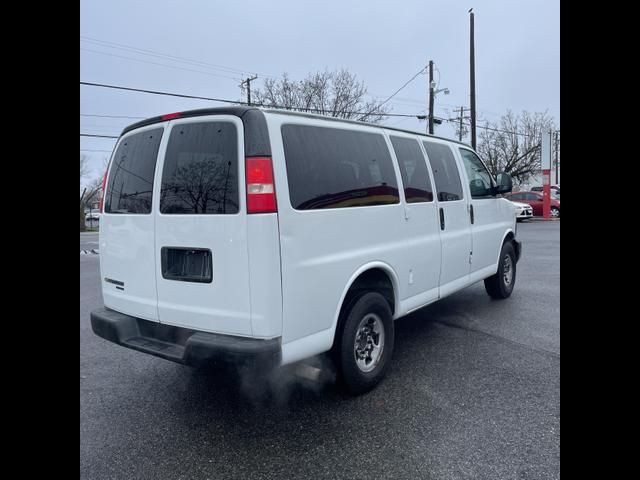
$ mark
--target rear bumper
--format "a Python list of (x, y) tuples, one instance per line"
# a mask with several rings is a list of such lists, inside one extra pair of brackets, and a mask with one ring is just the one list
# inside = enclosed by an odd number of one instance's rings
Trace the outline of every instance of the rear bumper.
[(205, 366), (217, 362), (255, 365), (264, 368), (279, 366), (281, 359), (281, 339), (255, 339), (197, 331), (145, 320), (120, 313), (105, 307), (91, 311), (90, 317), (92, 328), (95, 334), (117, 344), (179, 363), (194, 366)]

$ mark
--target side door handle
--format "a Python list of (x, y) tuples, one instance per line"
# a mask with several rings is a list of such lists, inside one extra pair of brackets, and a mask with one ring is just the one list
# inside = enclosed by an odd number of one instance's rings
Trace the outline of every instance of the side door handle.
[(469, 209), (470, 215), (470, 220), (471, 224), (474, 224), (474, 211), (473, 206), (474, 205), (470, 204), (470, 211)]
[(440, 218), (440, 224), (441, 230), (444, 230), (445, 228), (445, 223), (444, 212), (442, 207), (441, 206), (439, 210)]

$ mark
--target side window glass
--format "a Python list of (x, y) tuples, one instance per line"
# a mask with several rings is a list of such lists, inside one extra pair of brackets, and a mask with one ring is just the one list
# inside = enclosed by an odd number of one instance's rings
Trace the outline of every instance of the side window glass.
[(434, 176), (435, 186), (439, 201), (454, 201), (463, 199), (463, 191), (459, 173), (452, 150), (448, 145), (429, 141), (423, 141)]
[(391, 136), (390, 138), (396, 155), (401, 173), (407, 203), (429, 202), (433, 201), (433, 191), (430, 181), (426, 164), (426, 160), (417, 140), (408, 138)]
[(470, 191), (472, 198), (485, 198), (492, 195), (492, 188), (494, 185), (493, 179), (485, 166), (475, 153), (469, 150), (463, 148), (459, 148), (469, 182)]

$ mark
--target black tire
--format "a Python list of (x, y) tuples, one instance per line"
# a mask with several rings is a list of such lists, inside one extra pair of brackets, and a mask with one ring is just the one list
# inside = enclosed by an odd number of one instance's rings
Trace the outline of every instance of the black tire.
[[(484, 280), (485, 289), (490, 296), (495, 299), (504, 299), (510, 296), (514, 287), (516, 279), (516, 259), (515, 252), (512, 242), (506, 241), (501, 250), (497, 273), (490, 277)], [(505, 271), (508, 264), (510, 264), (511, 274), (509, 283), (505, 277), (509, 278), (509, 274), (505, 275)], [(507, 261), (507, 257), (510, 257), (510, 261)]]
[[(342, 326), (335, 343), (333, 355), (337, 370), (339, 382), (353, 395), (359, 395), (367, 392), (374, 388), (384, 377), (392, 355), (394, 344), (394, 328), (392, 314), (390, 307), (384, 296), (376, 292), (368, 292), (351, 301), (343, 315), (340, 323)], [(368, 321), (377, 322), (376, 317), (382, 322), (380, 330), (384, 332), (382, 337), (383, 343), (375, 367), (371, 364), (365, 368), (372, 368), (372, 371), (363, 371), (359, 366), (356, 360), (356, 338), (359, 326), (368, 316)]]

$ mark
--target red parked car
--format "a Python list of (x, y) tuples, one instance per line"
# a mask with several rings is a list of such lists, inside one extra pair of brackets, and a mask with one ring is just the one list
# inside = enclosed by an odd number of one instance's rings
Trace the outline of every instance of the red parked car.
[[(532, 207), (534, 216), (543, 216), (543, 197), (542, 193), (531, 191), (527, 192), (520, 192), (505, 194), (504, 197), (512, 201), (516, 201), (529, 204)], [(550, 213), (552, 217), (560, 217), (560, 201), (551, 197), (550, 202)]]

